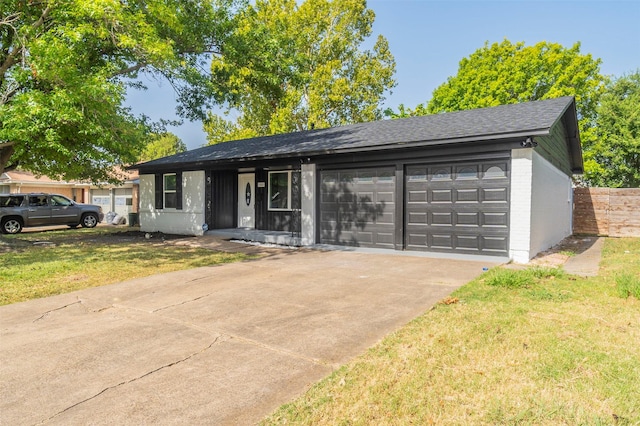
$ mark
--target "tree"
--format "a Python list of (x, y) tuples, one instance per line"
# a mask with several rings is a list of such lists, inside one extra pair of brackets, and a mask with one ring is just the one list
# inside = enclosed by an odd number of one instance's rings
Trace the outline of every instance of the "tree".
[(158, 134), (152, 134), (149, 141), (140, 156), (139, 161), (149, 161), (178, 153), (185, 152), (187, 148), (183, 141), (179, 137), (174, 134), (169, 132)]
[(428, 113), (462, 110), (554, 98), (568, 95), (575, 96), (582, 144), (585, 153), (589, 151), (596, 140), (594, 131), (598, 103), (606, 81), (605, 77), (600, 74), (600, 59), (595, 59), (589, 54), (580, 54), (580, 42), (568, 49), (557, 43), (541, 42), (529, 47), (522, 42), (514, 44), (505, 39), (502, 43), (487, 44), (460, 62), (458, 73), (433, 91), (433, 95), (427, 106)]
[(407, 107), (403, 104), (399, 104), (397, 112), (390, 108), (384, 109), (384, 115), (390, 119), (405, 118), (419, 116), (423, 116), (428, 114), (426, 108), (424, 104), (419, 104), (413, 109)]
[(640, 187), (640, 69), (634, 73), (616, 79), (608, 84), (604, 93), (597, 111), (596, 141), (589, 151), (585, 152), (585, 181), (594, 186), (617, 187)]
[(142, 86), (132, 82), (141, 72), (168, 80), (175, 89), (179, 104), (178, 113), (187, 118), (202, 117), (219, 91), (213, 91), (206, 68), (207, 58), (203, 53), (219, 53), (225, 36), (231, 29), (232, 0), (158, 0), (136, 1), (106, 0), (0, 0), (0, 173), (7, 168), (18, 167), (55, 178), (114, 181), (113, 166), (135, 162), (146, 140), (145, 133), (149, 130), (145, 119), (135, 117), (123, 104), (127, 85)]
[(597, 104), (606, 79), (600, 74), (600, 59), (595, 59), (589, 54), (584, 55), (580, 53), (580, 42), (568, 49), (557, 43), (541, 42), (529, 47), (522, 42), (514, 44), (505, 39), (502, 43), (486, 44), (468, 57), (461, 60), (457, 74), (435, 89), (427, 107), (428, 113), (462, 110), (547, 99), (570, 95), (576, 97), (577, 106), (579, 117), (593, 124), (595, 117)]
[(385, 92), (394, 86), (395, 63), (385, 38), (379, 35), (371, 50), (362, 50), (361, 45), (371, 35), (374, 13), (366, 7), (366, 0), (307, 0), (301, 3), (294, 0), (257, 0), (254, 5), (249, 5), (240, 13), (224, 55), (214, 59), (211, 66), (213, 79), (220, 91), (218, 95), (228, 102), (229, 110), (238, 110), (238, 119), (234, 122), (212, 114), (205, 126), (210, 143), (241, 137), (247, 137), (334, 126), (379, 119), (383, 115), (379, 107)]

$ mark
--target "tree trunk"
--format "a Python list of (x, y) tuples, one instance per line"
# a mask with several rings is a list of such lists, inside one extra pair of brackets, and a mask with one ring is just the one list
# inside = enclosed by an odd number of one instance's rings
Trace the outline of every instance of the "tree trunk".
[(9, 144), (4, 146), (0, 145), (0, 177), (4, 172), (6, 167), (10, 160), (12, 155), (14, 152), (14, 148), (13, 144)]

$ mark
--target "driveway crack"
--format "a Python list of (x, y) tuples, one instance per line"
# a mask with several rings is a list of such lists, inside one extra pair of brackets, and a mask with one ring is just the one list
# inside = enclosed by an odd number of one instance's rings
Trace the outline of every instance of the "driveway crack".
[(43, 424), (59, 416), (72, 409), (92, 400), (97, 398), (110, 390), (135, 382), (160, 371), (180, 364), (189, 360), (195, 356), (207, 351), (214, 345), (215, 345), (222, 336), (218, 336), (206, 347), (183, 358), (161, 366), (132, 379), (126, 380), (114, 385), (106, 387), (96, 394), (74, 404), (43, 420), (38, 424)]
[(161, 307), (152, 311), (151, 312), (151, 313), (155, 313), (164, 310), (174, 307), (179, 306), (199, 300), (208, 297), (212, 295), (214, 293), (209, 293), (195, 298), (183, 301), (179, 303), (174, 304)]
[(77, 304), (81, 304), (82, 303), (81, 299), (76, 301), (65, 305), (45, 312), (39, 317), (32, 321), (34, 322), (34, 323), (43, 319), (49, 315), (50, 313), (61, 310), (73, 305)]

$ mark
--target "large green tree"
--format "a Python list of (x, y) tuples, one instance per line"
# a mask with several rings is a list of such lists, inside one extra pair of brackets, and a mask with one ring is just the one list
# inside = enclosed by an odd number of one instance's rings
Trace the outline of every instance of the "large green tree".
[(529, 47), (522, 42), (514, 44), (507, 40), (500, 43), (487, 44), (459, 62), (458, 73), (434, 90), (432, 97), (427, 106), (428, 113), (462, 110), (554, 98), (568, 95), (575, 96), (582, 142), (585, 153), (591, 149), (596, 141), (595, 128), (598, 104), (607, 79), (600, 73), (601, 60), (580, 52), (580, 43), (576, 43), (570, 49), (556, 43), (541, 42)]
[(148, 142), (144, 148), (139, 158), (139, 161), (149, 161), (167, 156), (173, 155), (179, 153), (185, 152), (187, 148), (184, 142), (176, 135), (170, 132), (165, 132), (158, 134), (151, 134)]
[(98, 181), (113, 180), (113, 166), (131, 163), (136, 160), (146, 140), (147, 124), (143, 118), (136, 118), (124, 105), (126, 87), (142, 72), (168, 80), (175, 89), (181, 115), (188, 118), (202, 117), (216, 94), (208, 77), (206, 53), (219, 53), (226, 33), (230, 31), (230, 14), (233, 9), (233, 0), (39, 0), (0, 0), (0, 173), (7, 168), (18, 167), (56, 178), (83, 179)]
[(585, 181), (594, 186), (617, 187), (640, 187), (640, 70), (630, 74), (616, 79), (609, 83), (601, 99), (597, 112), (596, 141), (585, 154)]
[(379, 36), (370, 49), (363, 49), (362, 45), (372, 33), (374, 11), (367, 9), (365, 0), (308, 0), (301, 2), (294, 0), (258, 0), (239, 13), (236, 29), (223, 55), (214, 59), (212, 65), (213, 79), (220, 91), (219, 96), (226, 99), (231, 113), (237, 116), (237, 120), (228, 120), (222, 116), (211, 115), (205, 126), (210, 143), (239, 138), (334, 126), (379, 119), (382, 115), (380, 106), (386, 92), (394, 86), (395, 62), (384, 37)]

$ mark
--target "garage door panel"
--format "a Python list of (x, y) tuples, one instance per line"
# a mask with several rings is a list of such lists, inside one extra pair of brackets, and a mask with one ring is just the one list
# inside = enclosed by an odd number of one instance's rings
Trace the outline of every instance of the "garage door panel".
[(476, 203), (479, 202), (479, 191), (476, 187), (472, 189), (459, 189), (455, 191), (456, 194), (455, 201), (459, 203), (462, 202), (472, 202)]
[(427, 224), (428, 216), (426, 211), (422, 212), (409, 212), (408, 215), (407, 226), (409, 227), (410, 225), (417, 224)]
[(409, 191), (407, 194), (407, 200), (410, 202), (427, 202), (427, 192), (423, 190), (421, 191), (413, 190), (415, 191)]
[(482, 239), (483, 251), (487, 251), (494, 252), (501, 254), (508, 250), (508, 238), (505, 236), (501, 237), (495, 236), (497, 237), (490, 237), (484, 236), (480, 238)]
[(453, 249), (453, 234), (444, 234), (440, 233), (436, 234), (434, 232), (427, 240), (429, 241), (432, 248), (449, 250)]
[(479, 191), (481, 191), (482, 197), (483, 202), (501, 202), (506, 203), (508, 198), (508, 192), (506, 186), (501, 188), (483, 188)]
[(493, 213), (489, 212), (484, 212), (481, 214), (482, 220), (482, 224), (485, 226), (501, 227), (508, 228), (508, 215), (504, 212), (497, 212)]
[(430, 201), (433, 203), (451, 203), (453, 200), (453, 191), (450, 189), (441, 189), (435, 190), (430, 191), (431, 193)]
[(480, 247), (480, 237), (476, 235), (455, 235), (455, 248), (459, 250), (466, 250), (479, 251)]
[(394, 192), (390, 191), (378, 191), (376, 195), (376, 201), (379, 203), (393, 203), (395, 202), (394, 198)]
[(456, 225), (473, 226), (480, 226), (480, 214), (477, 212), (471, 212), (467, 213), (459, 212), (456, 215)]
[(453, 213), (451, 212), (434, 212), (431, 216), (431, 224), (435, 226), (450, 225), (448, 226), (453, 225)]
[(406, 170), (405, 215), (406, 226), (405, 245), (407, 249), (433, 251), (447, 251), (467, 253), (506, 255), (508, 251), (509, 199), (509, 186), (508, 159), (479, 162), (470, 162), (451, 165), (432, 164), (408, 166)]

